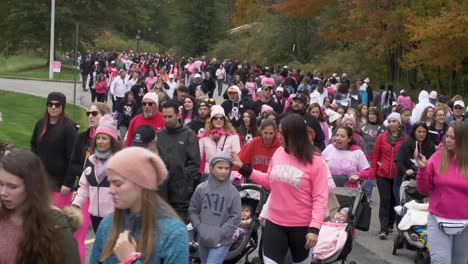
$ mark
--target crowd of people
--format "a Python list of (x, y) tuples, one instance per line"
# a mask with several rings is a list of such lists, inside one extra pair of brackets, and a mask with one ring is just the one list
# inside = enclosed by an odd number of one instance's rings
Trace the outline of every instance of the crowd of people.
[[(89, 263), (188, 263), (189, 254), (186, 224), (190, 223), (199, 233), (201, 263), (222, 263), (238, 227), (246, 224), (238, 192), (230, 182), (233, 174), (239, 174), (245, 181), (259, 184), (270, 192), (268, 206), (264, 206), (261, 254), (265, 263), (283, 263), (288, 253), (295, 263), (309, 263), (327, 212), (327, 202), (336, 186), (352, 188), (363, 187), (370, 202), (375, 184), (379, 194), (379, 239), (388, 239), (398, 221), (393, 207), (399, 205), (401, 183), (407, 179), (415, 179), (420, 193), (430, 195), (428, 238), (432, 263), (467, 263), (468, 210), (451, 204), (468, 200), (468, 157), (464, 152), (468, 147), (468, 119), (463, 98), (457, 95), (452, 98), (422, 89), (416, 102), (402, 89), (397, 97), (392, 85), (374, 88), (370, 78), (352, 80), (347, 74), (309, 72), (273, 65), (263, 66), (205, 57), (181, 59), (159, 54), (136, 54), (132, 51), (120, 54), (88, 51), (80, 56), (82, 88), (90, 91), (92, 103), (87, 112), (88, 128), (79, 133), (75, 122), (65, 115), (66, 99), (62, 93), (52, 92), (47, 96), (44, 117), (35, 124), (31, 139), (31, 151), (15, 150), (2, 146), (0, 165), (0, 227), (4, 235), (0, 239), (0, 263), (22, 263), (33, 256), (41, 263), (84, 263), (86, 254), (84, 241), (90, 222), (96, 235)], [(449, 232), (454, 225), (459, 229), (454, 233)]]

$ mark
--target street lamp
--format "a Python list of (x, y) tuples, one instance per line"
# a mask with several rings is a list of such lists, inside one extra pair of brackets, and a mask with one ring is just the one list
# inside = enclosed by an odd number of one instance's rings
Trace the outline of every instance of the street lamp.
[(137, 54), (139, 54), (139, 47), (140, 35), (141, 31), (139, 30), (138, 29), (136, 37), (137, 45)]

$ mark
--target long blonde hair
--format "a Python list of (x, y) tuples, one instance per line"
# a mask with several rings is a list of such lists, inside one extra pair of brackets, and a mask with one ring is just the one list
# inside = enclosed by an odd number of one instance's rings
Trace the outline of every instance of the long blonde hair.
[[(463, 123), (462, 121), (456, 121), (451, 123), (448, 129), (452, 128), (455, 135), (455, 146), (454, 157), (455, 163), (457, 167), (465, 178), (468, 178), (468, 154), (465, 149), (468, 149), (468, 137), (465, 135), (468, 134), (468, 125)], [(439, 173), (444, 173), (448, 171), (449, 166), (453, 152), (452, 154), (445, 145), (442, 149), (442, 158), (439, 169)], [(447, 132), (445, 136), (447, 138)]]
[[(232, 135), (236, 133), (236, 131), (232, 124), (230, 123), (229, 119), (224, 116), (224, 127), (223, 127), (227, 135)], [(205, 126), (205, 133), (204, 131), (205, 136), (209, 136), (210, 135), (210, 131), (214, 128), (210, 118), (208, 119), (207, 120)]]
[[(151, 257), (155, 251), (161, 231), (159, 227), (158, 221), (163, 218), (178, 218), (177, 214), (171, 208), (156, 192), (146, 189), (142, 189), (141, 223), (141, 229), (139, 238), (137, 240), (137, 251), (143, 253), (143, 264), (147, 264), (150, 263)], [(116, 208), (114, 212), (113, 219), (112, 229), (102, 253), (100, 261), (104, 261), (114, 254), (113, 250), (120, 233), (124, 231), (124, 218), (126, 210)]]

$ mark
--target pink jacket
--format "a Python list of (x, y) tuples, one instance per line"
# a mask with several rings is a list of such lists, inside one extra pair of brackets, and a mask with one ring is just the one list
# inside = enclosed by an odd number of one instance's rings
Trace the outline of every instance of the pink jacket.
[(452, 219), (468, 219), (468, 206), (453, 206), (459, 202), (463, 203), (468, 200), (468, 177), (463, 176), (460, 170), (457, 166), (453, 157), (450, 161), (448, 171), (441, 174), (439, 172), (440, 163), (442, 159), (442, 152), (437, 150), (429, 159), (425, 168), (419, 168), (417, 174), (417, 189), (422, 194), (430, 194), (429, 212), (437, 216)]
[(255, 170), (253, 170), (250, 180), (255, 183), (259, 184), (271, 191), (269, 198), (268, 219), (277, 225), (293, 227), (307, 226), (319, 230), (321, 226), (327, 210), (328, 194), (329, 190), (328, 185), (328, 169), (324, 160), (319, 156), (313, 156), (313, 164), (304, 164), (295, 157), (287, 153), (283, 147), (279, 147), (273, 156), (267, 172), (265, 173)]
[(90, 203), (89, 210), (90, 215), (101, 217), (104, 217), (114, 212), (114, 206), (112, 198), (110, 194), (109, 182), (107, 180), (107, 174), (100, 183), (95, 173), (103, 165), (101, 161), (96, 158), (94, 153), (85, 160), (84, 170), (80, 178), (78, 192), (72, 204), (76, 205), (82, 208), (89, 198)]
[(412, 102), (410, 97), (408, 96), (404, 96), (400, 95), (397, 100), (397, 103), (404, 106), (404, 107), (408, 109), (412, 109), (414, 107), (414, 103)]
[(210, 136), (204, 136), (199, 139), (200, 157), (205, 157), (205, 163), (203, 173), (209, 173), (209, 163), (212, 158), (218, 151), (223, 151), (230, 155), (233, 153), (239, 153), (241, 148), (240, 147), (240, 139), (236, 132), (235, 134), (226, 136), (222, 135), (217, 144)]
[(323, 224), (319, 234), (317, 243), (313, 250), (313, 258), (317, 260), (324, 260), (329, 258), (335, 254), (344, 247), (346, 240), (348, 235), (346, 231), (346, 224), (327, 222), (323, 223)]

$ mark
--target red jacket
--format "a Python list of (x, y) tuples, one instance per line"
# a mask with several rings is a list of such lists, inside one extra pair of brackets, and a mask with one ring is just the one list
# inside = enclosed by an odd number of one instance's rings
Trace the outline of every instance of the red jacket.
[(146, 119), (144, 118), (143, 113), (140, 114), (136, 116), (131, 120), (129, 125), (125, 142), (125, 146), (128, 147), (132, 145), (133, 139), (133, 134), (134, 132), (139, 126), (144, 125), (148, 125), (152, 126), (155, 130), (155, 132), (159, 131), (160, 129), (164, 128), (164, 121), (161, 112), (157, 112), (153, 117)]
[(402, 133), (393, 146), (388, 139), (389, 131), (386, 131), (378, 136), (375, 143), (371, 166), (372, 170), (371, 178), (376, 179), (377, 175), (384, 178), (391, 179), (395, 177), (397, 170), (397, 166), (395, 160), (400, 146), (404, 141), (404, 136)]

